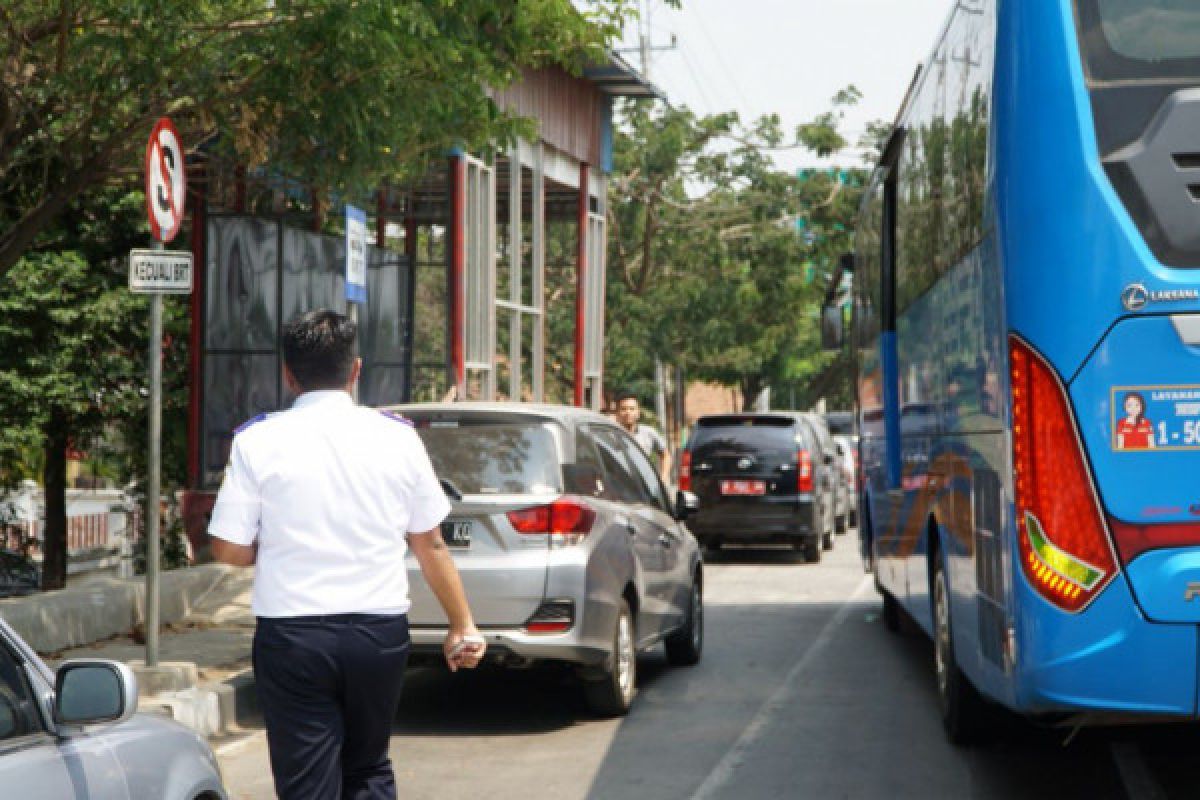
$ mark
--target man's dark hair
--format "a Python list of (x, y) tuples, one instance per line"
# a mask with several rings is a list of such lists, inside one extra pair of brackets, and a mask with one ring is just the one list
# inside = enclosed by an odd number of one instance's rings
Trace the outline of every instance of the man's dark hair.
[(349, 380), (356, 357), (357, 325), (347, 317), (332, 310), (315, 310), (296, 316), (283, 327), (282, 342), (284, 362), (303, 390), (342, 389)]
[(640, 399), (635, 392), (629, 390), (625, 390), (618, 393), (616, 397), (616, 404), (619, 406), (621, 402), (627, 399), (633, 399), (640, 406), (641, 404)]

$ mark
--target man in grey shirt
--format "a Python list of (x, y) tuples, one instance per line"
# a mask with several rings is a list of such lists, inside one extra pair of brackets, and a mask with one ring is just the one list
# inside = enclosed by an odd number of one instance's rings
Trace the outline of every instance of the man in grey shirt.
[(617, 398), (617, 421), (638, 443), (644, 451), (658, 467), (663, 480), (668, 486), (672, 484), (670, 477), (671, 460), (666, 441), (660, 432), (649, 426), (640, 424), (640, 404), (637, 396), (630, 392), (623, 392)]

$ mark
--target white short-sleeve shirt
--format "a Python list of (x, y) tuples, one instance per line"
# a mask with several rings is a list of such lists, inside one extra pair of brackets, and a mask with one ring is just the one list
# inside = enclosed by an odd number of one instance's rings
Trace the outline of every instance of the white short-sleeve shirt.
[(426, 532), (439, 525), (451, 509), (420, 439), (406, 421), (356, 404), (345, 391), (315, 391), (302, 394), (290, 409), (245, 425), (234, 437), (229, 464), (209, 523), (208, 534), (241, 545), (258, 544), (252, 606), (257, 617), (288, 617), (343, 613), (406, 614), (410, 605), (405, 564), (406, 534)]

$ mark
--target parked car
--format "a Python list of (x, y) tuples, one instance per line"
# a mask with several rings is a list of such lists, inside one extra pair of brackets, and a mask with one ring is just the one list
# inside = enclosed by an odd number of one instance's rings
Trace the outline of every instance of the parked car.
[(0, 597), (7, 597), (28, 594), (37, 590), (40, 586), (39, 567), (30, 559), (21, 553), (5, 550), (1, 550), (0, 555)]
[(128, 666), (111, 660), (81, 659), (64, 661), (53, 673), (4, 621), (0, 619), (0, 786), (4, 797), (52, 800), (141, 800), (146, 797), (167, 800), (226, 800), (215, 756), (201, 737), (171, 720), (155, 715), (137, 714), (137, 683)]
[(803, 552), (807, 561), (819, 562), (822, 549), (832, 548), (834, 524), (834, 474), (816, 430), (802, 415), (788, 412), (709, 415), (698, 419), (681, 458), (680, 488), (690, 488), (698, 498), (701, 506), (688, 525), (704, 547), (715, 550), (727, 543), (752, 544), (786, 543)]
[(857, 437), (849, 435), (833, 435), (838, 454), (841, 473), (847, 497), (847, 523), (852, 526), (857, 526), (858, 486), (858, 452)]
[[(601, 715), (621, 715), (629, 709), (634, 693), (637, 653), (664, 642), (669, 662), (688, 666), (700, 660), (703, 642), (703, 572), (699, 546), (682, 521), (696, 508), (696, 497), (684, 491), (670, 498), (656, 470), (632, 437), (604, 416), (573, 407), (456, 403), (401, 406), (393, 409), (413, 422), (454, 507), (442, 527), (493, 661), (518, 668), (540, 662), (569, 663), (581, 678), (588, 706)], [(409, 612), (414, 664), (439, 658), (447, 620), (413, 559), (408, 562), (413, 606)]]
[(856, 435), (854, 423), (854, 413), (851, 411), (844, 411), (838, 410), (825, 412), (823, 416), (827, 426), (832, 435), (836, 436), (843, 435)]
[(833, 497), (833, 507), (834, 529), (839, 533), (847, 531), (847, 522), (849, 515), (850, 493), (844, 482), (836, 443), (823, 415), (806, 411), (803, 416), (813, 429), (819, 442), (823, 457), (821, 461), (828, 474), (826, 478), (830, 486)]

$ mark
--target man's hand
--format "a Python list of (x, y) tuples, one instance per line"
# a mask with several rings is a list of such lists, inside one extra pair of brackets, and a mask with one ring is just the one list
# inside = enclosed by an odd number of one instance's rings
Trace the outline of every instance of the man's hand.
[(448, 633), (444, 643), (443, 649), (448, 667), (453, 672), (461, 668), (474, 669), (481, 661), (487, 648), (485, 639), (473, 625), (467, 630), (453, 629)]
[(450, 625), (444, 645), (444, 653), (449, 669), (455, 672), (459, 667), (474, 668), (479, 664), (486, 650), (486, 643), (474, 624), (458, 572), (451, 555), (442, 538), (439, 527), (425, 532), (408, 534), (406, 538), (426, 580), (447, 615)]

